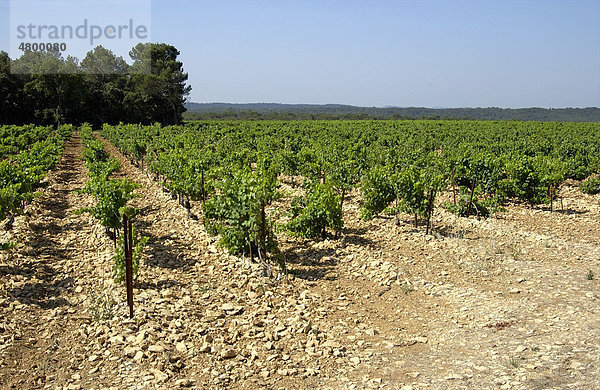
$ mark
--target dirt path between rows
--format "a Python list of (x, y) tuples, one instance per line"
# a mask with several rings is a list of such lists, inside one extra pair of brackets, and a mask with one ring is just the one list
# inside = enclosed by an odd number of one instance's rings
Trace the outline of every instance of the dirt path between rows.
[(109, 143), (106, 148), (123, 162), (119, 177), (127, 177), (141, 185), (133, 205), (141, 210), (135, 227), (149, 239), (135, 292), (135, 320), (127, 320), (123, 288), (111, 281), (112, 243), (97, 222), (87, 215), (75, 215), (74, 210), (92, 204), (89, 197), (71, 192), (87, 182), (79, 137), (74, 137), (42, 195), (16, 221), (12, 235), (19, 245), (11, 254), (1, 254), (0, 323), (0, 388), (140, 389), (203, 388), (242, 388), (535, 389), (600, 389), (600, 245), (600, 198), (582, 195), (574, 186), (564, 189), (566, 212), (558, 213), (512, 206), (498, 218), (479, 221), (455, 217), (440, 210), (435, 213), (436, 236), (426, 236), (407, 222), (396, 225), (393, 218), (381, 217), (369, 222), (359, 221), (358, 193), (350, 194), (345, 211), (346, 232), (342, 240), (306, 241), (281, 236), (282, 250), (288, 260), (290, 275), (281, 279), (264, 277), (262, 265), (225, 253), (206, 232), (201, 221), (194, 219), (143, 171), (132, 165)]
[(87, 178), (81, 157), (82, 151), (80, 140), (76, 134), (66, 145), (62, 158), (55, 171), (50, 173), (47, 179), (48, 185), (34, 202), (26, 207), (24, 215), (16, 217), (13, 231), (3, 237), (2, 241), (10, 240), (18, 244), (15, 250), (0, 254), (0, 273), (2, 280), (0, 291), (0, 305), (2, 316), (0, 323), (0, 388), (42, 388), (48, 383), (67, 380), (66, 375), (78, 369), (79, 354), (86, 355), (84, 350), (87, 340), (78, 337), (79, 328), (88, 321), (80, 292), (95, 269), (86, 259), (100, 251), (96, 238), (98, 230), (88, 217), (74, 213), (78, 208), (89, 205), (89, 198), (72, 192), (83, 187)]

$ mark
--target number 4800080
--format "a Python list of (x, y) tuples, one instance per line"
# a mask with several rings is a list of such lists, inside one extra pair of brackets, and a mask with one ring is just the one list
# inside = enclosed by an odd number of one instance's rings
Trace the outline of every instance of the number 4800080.
[(19, 50), (24, 51), (65, 51), (67, 47), (66, 48), (66, 43), (28, 43), (22, 42), (19, 46)]

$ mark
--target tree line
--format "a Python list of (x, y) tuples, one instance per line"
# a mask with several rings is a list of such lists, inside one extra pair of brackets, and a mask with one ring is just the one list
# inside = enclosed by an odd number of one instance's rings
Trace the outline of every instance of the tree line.
[(529, 108), (509, 109), (495, 107), (483, 108), (437, 108), (415, 107), (363, 107), (333, 104), (319, 105), (299, 104), (251, 103), (245, 104), (209, 103), (188, 103), (184, 119), (191, 120), (349, 120), (372, 119), (387, 120), (391, 119), (470, 120), (504, 120), (574, 122), (600, 122), (600, 107), (550, 109), (533, 107)]
[(174, 47), (164, 43), (140, 43), (129, 52), (132, 63), (128, 64), (123, 58), (114, 54), (111, 50), (99, 46), (87, 53), (82, 61), (70, 56), (64, 59), (60, 52), (44, 51), (27, 51), (19, 59), (11, 59), (6, 52), (0, 52), (0, 124), (21, 124), (32, 123), (44, 125), (67, 123), (78, 124), (86, 122), (99, 126), (104, 123), (115, 124), (120, 122), (148, 124), (158, 122), (165, 124), (181, 123), (186, 101), (192, 87), (185, 84), (189, 75), (183, 71), (183, 62), (176, 60), (181, 53)]

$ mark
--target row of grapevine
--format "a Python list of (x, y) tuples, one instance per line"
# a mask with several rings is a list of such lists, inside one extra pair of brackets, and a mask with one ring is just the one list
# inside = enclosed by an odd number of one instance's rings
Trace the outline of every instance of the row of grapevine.
[[(122, 228), (123, 214), (130, 219), (137, 215), (138, 210), (128, 206), (128, 202), (135, 197), (134, 190), (139, 186), (128, 179), (118, 179), (110, 176), (121, 169), (120, 162), (109, 155), (106, 151), (102, 142), (93, 136), (92, 129), (89, 125), (85, 124), (80, 127), (80, 133), (84, 146), (84, 158), (86, 167), (88, 171), (89, 180), (81, 192), (91, 195), (96, 199), (95, 206), (79, 209), (80, 213), (87, 212), (99, 221), (113, 240), (115, 248), (115, 254), (113, 260), (113, 277), (116, 283), (122, 283), (125, 279), (125, 263), (124, 242), (125, 232)], [(138, 274), (140, 257), (144, 247), (148, 241), (147, 237), (139, 239), (134, 227), (132, 231), (133, 245), (133, 279), (135, 280)]]
[(70, 137), (72, 126), (66, 125), (55, 129), (48, 127), (22, 126), (6, 126), (0, 127), (0, 132), (3, 136), (0, 140), (0, 154), (2, 158), (0, 162), (0, 221), (8, 217), (11, 222), (14, 215), (21, 213), (23, 209), (34, 197), (37, 191), (42, 185), (48, 171), (56, 166), (60, 159), (66, 139)]
[(56, 132), (52, 126), (43, 127), (45, 126), (26, 125), (22, 126), (6, 125), (4, 126), (0, 126), (0, 160), (17, 154), (30, 148), (34, 144), (50, 137)]

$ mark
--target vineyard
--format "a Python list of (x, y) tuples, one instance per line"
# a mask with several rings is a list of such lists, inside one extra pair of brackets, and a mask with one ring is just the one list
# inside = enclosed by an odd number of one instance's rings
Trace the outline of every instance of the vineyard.
[[(598, 123), (540, 123), (513, 121), (225, 121), (191, 122), (178, 126), (120, 124), (89, 127), (0, 126), (0, 311), (0, 388), (291, 388), (515, 388), (593, 388), (600, 385), (598, 337), (600, 258), (600, 127)], [(129, 319), (125, 290), (126, 263), (132, 261), (134, 317)], [(122, 249), (129, 236), (131, 249)]]
[[(285, 260), (280, 257), (275, 232), (275, 225), (292, 235), (309, 238), (339, 237), (344, 225), (343, 210), (345, 197), (355, 189), (359, 189), (362, 218), (369, 220), (381, 214), (398, 216), (402, 213), (413, 215), (415, 228), (423, 221), (426, 233), (433, 232), (432, 219), (440, 194), (451, 189), (452, 201), (441, 206), (463, 217), (488, 217), (512, 200), (532, 206), (549, 203), (551, 213), (562, 183), (568, 179), (583, 180), (600, 171), (600, 134), (597, 124), (539, 124), (512, 122), (379, 122), (373, 121), (343, 122), (262, 122), (196, 123), (186, 127), (134, 126), (104, 126), (102, 133), (139, 167), (144, 168), (187, 209), (191, 210), (193, 201), (202, 201), (201, 211), (207, 230), (221, 237), (220, 243), (232, 253), (252, 257), (257, 253), (262, 260), (273, 254), (285, 271)], [(266, 212), (275, 200), (285, 196), (279, 185), (287, 180), (293, 189), (286, 194), (293, 196), (287, 212), (276, 206), (281, 215)], [(590, 178), (581, 188), (590, 190), (598, 178)], [(285, 223), (276, 220), (286, 216), (290, 219)]]

